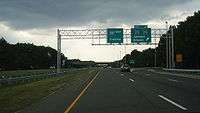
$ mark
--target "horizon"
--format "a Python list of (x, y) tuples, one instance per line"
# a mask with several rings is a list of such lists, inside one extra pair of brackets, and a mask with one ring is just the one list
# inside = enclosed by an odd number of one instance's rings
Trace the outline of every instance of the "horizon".
[[(190, 0), (192, 1), (185, 0), (165, 1), (157, 0), (153, 5), (151, 1), (123, 1), (125, 2), (117, 1), (92, 1), (88, 0), (76, 2), (74, 1), (66, 1), (56, 2), (52, 1), (50, 2), (47, 0), (42, 2), (50, 5), (44, 6), (39, 2), (35, 1), (28, 2), (23, 0), (21, 1), (0, 1), (0, 12), (5, 15), (1, 15), (0, 20), (0, 36), (6, 37), (6, 40), (10, 43), (32, 43), (36, 45), (49, 46), (56, 49), (57, 45), (56, 40), (56, 29), (84, 29), (116, 27), (127, 28), (131, 28), (137, 24), (142, 24), (147, 25), (152, 28), (165, 28), (165, 21), (168, 21), (168, 25), (177, 25), (178, 22), (186, 20), (186, 17), (191, 16), (195, 13), (194, 12), (199, 10), (200, 1), (196, 0)], [(150, 48), (154, 48), (154, 45), (149, 46), (149, 45), (144, 46), (136, 45), (130, 45), (125, 48), (124, 46), (91, 46), (91, 40), (70, 40), (64, 41), (63, 39), (62, 44), (62, 52), (67, 58), (72, 59), (78, 59), (86, 61), (92, 60), (93, 61), (99, 62), (103, 61), (107, 62), (119, 60), (123, 56), (130, 53), (132, 50), (136, 49), (139, 51)], [(136, 10), (140, 7), (145, 7), (145, 9)], [(78, 9), (72, 6), (78, 6)], [(161, 7), (156, 7), (159, 5)]]

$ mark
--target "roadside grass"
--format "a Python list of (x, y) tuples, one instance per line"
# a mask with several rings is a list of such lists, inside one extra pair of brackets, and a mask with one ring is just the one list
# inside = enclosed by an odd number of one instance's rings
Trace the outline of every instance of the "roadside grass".
[(75, 81), (79, 81), (84, 78), (87, 78), (96, 74), (98, 70), (93, 68), (91, 69), (86, 69), (74, 71), (70, 73), (68, 73), (63, 76), (56, 77), (29, 83), (25, 84), (21, 84), (13, 86), (4, 87), (0, 87), (0, 113), (13, 113), (30, 105), (36, 102), (62, 87), (64, 84), (68, 83), (72, 83)]
[[(37, 69), (35, 70), (19, 70), (5, 71), (0, 71), (0, 78), (4, 78), (15, 77), (19, 77), (31, 75), (35, 75), (44, 74), (56, 72), (56, 69)], [(67, 71), (70, 69), (61, 69), (61, 71)], [(71, 69), (69, 70), (73, 70), (75, 69)]]
[[(5, 86), (5, 87), (8, 86), (19, 84), (24, 84), (32, 82), (41, 80), (54, 77), (58, 76), (60, 75), (56, 74), (56, 69), (41, 69), (39, 70), (24, 70), (8, 71), (0, 71), (0, 87)], [(68, 73), (73, 73), (73, 71), (81, 70), (85, 68), (65, 68), (60, 70), (62, 71), (60, 72)], [(64, 73), (60, 74), (62, 75)]]
[(158, 69), (153, 69), (154, 71), (159, 72), (163, 72), (167, 74), (172, 74), (178, 76), (189, 78), (196, 79), (200, 79), (200, 73), (198, 72), (194, 72), (190, 71), (192, 72), (184, 71), (174, 71), (168, 70), (160, 69), (156, 68)]
[(183, 72), (185, 71), (181, 72), (176, 71), (172, 72), (174, 71), (169, 71), (169, 72), (181, 74), (187, 74), (196, 75), (200, 75), (200, 72)]

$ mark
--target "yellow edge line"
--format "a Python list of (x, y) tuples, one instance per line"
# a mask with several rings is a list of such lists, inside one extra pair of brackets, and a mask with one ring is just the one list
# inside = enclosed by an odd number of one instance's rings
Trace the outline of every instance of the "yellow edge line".
[(100, 73), (99, 71), (96, 75), (87, 85), (76, 98), (70, 105), (71, 106), (67, 107), (67, 109), (63, 112), (65, 113), (69, 113), (69, 112), (76, 103), (84, 93), (92, 83), (96, 78), (99, 74)]

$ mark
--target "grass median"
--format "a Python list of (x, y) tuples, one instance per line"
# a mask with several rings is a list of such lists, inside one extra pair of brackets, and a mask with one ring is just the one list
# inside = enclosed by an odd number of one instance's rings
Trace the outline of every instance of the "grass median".
[(98, 69), (97, 69), (91, 68), (93, 69), (87, 69), (79, 70), (68, 73), (63, 76), (56, 77), (38, 81), (30, 83), (17, 85), (13, 86), (4, 87), (0, 87), (0, 113), (12, 113), (24, 108), (36, 102), (62, 87), (67, 83), (69, 84), (74, 82), (77, 81), (82, 81), (87, 79), (88, 77), (93, 76), (97, 73)]

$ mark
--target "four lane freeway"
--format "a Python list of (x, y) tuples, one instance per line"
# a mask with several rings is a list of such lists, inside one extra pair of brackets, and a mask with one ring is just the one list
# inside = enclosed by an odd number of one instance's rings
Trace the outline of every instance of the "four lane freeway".
[(71, 86), (65, 86), (69, 89), (64, 89), (58, 91), (44, 99), (40, 102), (29, 107), (19, 112), (28, 113), (90, 113), (189, 113), (200, 112), (200, 80), (172, 75), (153, 73), (155, 72), (148, 71), (148, 69), (142, 69), (136, 70), (131, 73), (129, 72), (123, 73), (118, 69), (103, 69), (86, 84), (78, 93), (72, 89), (68, 88)]

